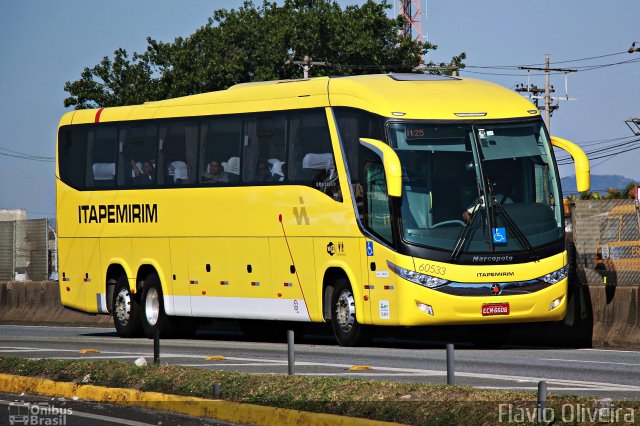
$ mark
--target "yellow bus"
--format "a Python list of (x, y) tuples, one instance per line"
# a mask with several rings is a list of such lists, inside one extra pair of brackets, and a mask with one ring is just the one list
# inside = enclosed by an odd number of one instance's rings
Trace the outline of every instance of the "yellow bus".
[(538, 110), (521, 96), (501, 86), (474, 79), (416, 74), (389, 74), (240, 84), (225, 90), (133, 106), (71, 111), (61, 118), (58, 135), (56, 181), (61, 300), (64, 306), (86, 312), (112, 315), (117, 333), (123, 337), (192, 330), (202, 318), (304, 322), (330, 322), (340, 345), (363, 344), (376, 326), (513, 323), (562, 320), (567, 303), (567, 256), (565, 251), (561, 191), (552, 145), (568, 151), (575, 159), (579, 191), (589, 186), (589, 164), (582, 150), (564, 139), (549, 137)]
[(601, 224), (599, 240), (596, 249), (595, 270), (602, 275), (605, 284), (614, 285), (618, 284), (620, 272), (626, 275), (631, 283), (633, 276), (637, 277), (637, 273), (640, 272), (640, 212), (637, 205), (631, 204), (612, 206)]

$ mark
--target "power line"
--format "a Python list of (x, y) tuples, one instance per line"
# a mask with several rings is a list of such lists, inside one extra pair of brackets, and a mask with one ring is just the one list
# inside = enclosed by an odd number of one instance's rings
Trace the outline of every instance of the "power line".
[[(633, 140), (600, 148), (601, 149), (597, 149), (590, 151), (584, 153), (587, 155), (598, 154), (614, 149), (619, 148), (633, 144), (639, 141), (640, 141), (640, 138), (638, 138)], [(563, 157), (557, 161), (562, 161), (572, 158), (569, 156), (565, 157)]]
[(0, 147), (0, 156), (15, 158), (26, 160), (44, 162), (54, 162), (55, 158), (53, 157), (34, 155), (12, 150), (4, 147)]
[[(540, 71), (546, 68), (532, 66), (535, 65), (545, 65), (543, 64), (532, 64), (530, 65), (487, 65), (483, 66), (477, 65), (465, 65), (464, 71), (471, 73), (489, 75), (519, 76), (523, 76), (523, 74), (500, 73), (495, 73), (474, 71), (470, 71), (467, 69), (485, 69), (489, 70), (493, 69), (498, 70), (527, 70), (525, 69)], [(630, 64), (640, 62), (640, 58), (636, 58), (628, 60), (601, 64), (578, 65), (574, 66), (575, 71), (571, 72), (579, 72), (590, 71), (614, 66)], [(549, 62), (549, 64), (556, 64), (576, 62), (587, 60), (594, 59), (626, 53), (631, 53), (626, 51), (606, 55), (602, 55), (579, 59), (562, 61)], [(556, 70), (550, 69), (552, 75), (564, 74), (566, 71), (559, 69)], [(544, 73), (531, 73), (530, 76), (540, 76), (545, 75)]]
[[(627, 54), (632, 52), (628, 51), (624, 51), (607, 54), (576, 59), (550, 62), (550, 64), (559, 64), (566, 63), (579, 62), (587, 60), (597, 59), (601, 58)], [(529, 66), (543, 65), (545, 64), (526, 64)]]
[(637, 135), (633, 135), (629, 136), (619, 137), (613, 138), (596, 140), (581, 142), (575, 142), (582, 147), (586, 147), (590, 146), (597, 145), (604, 143), (612, 142), (621, 140), (635, 138), (636, 136)]
[[(639, 149), (640, 149), (640, 146), (636, 146), (634, 147), (622, 150), (617, 152), (599, 155), (590, 157), (589, 160), (591, 161), (599, 159), (614, 157), (618, 155), (622, 154)], [(568, 165), (572, 163), (571, 159), (563, 159), (561, 160), (557, 160), (557, 164), (560, 165)], [(602, 162), (598, 164), (598, 165), (602, 163)]]

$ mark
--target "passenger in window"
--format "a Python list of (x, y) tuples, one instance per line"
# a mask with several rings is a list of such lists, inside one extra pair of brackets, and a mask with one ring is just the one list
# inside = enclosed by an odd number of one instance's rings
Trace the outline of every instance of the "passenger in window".
[(142, 169), (139, 168), (133, 158), (130, 163), (135, 177), (133, 179), (135, 185), (142, 186), (152, 186), (155, 182), (155, 171), (151, 161), (146, 160), (142, 162)]
[(203, 174), (202, 179), (202, 183), (227, 183), (230, 181), (228, 173), (224, 171), (220, 161), (216, 160), (212, 160), (208, 165), (208, 170)]
[(189, 179), (188, 172), (188, 166), (186, 162), (178, 160), (170, 163), (169, 166), (169, 176), (171, 177), (174, 184), (187, 184), (191, 183)]
[(273, 159), (268, 161), (271, 165), (270, 169), (272, 177), (272, 181), (277, 181), (281, 182), (285, 180), (285, 163), (277, 159)]
[(270, 170), (268, 162), (265, 160), (259, 160), (257, 167), (257, 171), (255, 180), (259, 182), (268, 182), (274, 180)]

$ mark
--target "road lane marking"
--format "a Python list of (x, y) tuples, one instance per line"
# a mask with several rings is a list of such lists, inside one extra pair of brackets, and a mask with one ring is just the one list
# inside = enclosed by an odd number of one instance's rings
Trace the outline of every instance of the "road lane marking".
[(563, 359), (547, 358), (543, 358), (540, 360), (547, 361), (553, 361), (570, 362), (583, 363), (606, 364), (618, 365), (631, 366), (640, 366), (640, 363), (627, 363), (607, 361), (580, 360), (572, 359)]
[(270, 363), (224, 363), (217, 363), (195, 364), (186, 364), (188, 363), (174, 364), (177, 365), (187, 367), (206, 367), (215, 369), (220, 368), (235, 366), (257, 366), (264, 367), (283, 366), (287, 366), (287, 361), (280, 364)]
[(640, 352), (639, 351), (627, 350), (604, 349), (590, 348), (579, 348), (578, 351), (593, 351), (606, 352), (610, 352), (629, 353), (640, 354)]
[[(597, 390), (599, 392), (620, 392), (620, 389), (616, 388), (598, 388), (594, 389), (590, 388), (570, 387), (563, 387), (547, 386), (547, 390), (552, 391), (573, 391), (592, 392)], [(473, 387), (478, 389), (495, 390), (527, 390), (538, 391), (538, 386), (532, 386), (529, 387), (523, 386), (475, 386)]]

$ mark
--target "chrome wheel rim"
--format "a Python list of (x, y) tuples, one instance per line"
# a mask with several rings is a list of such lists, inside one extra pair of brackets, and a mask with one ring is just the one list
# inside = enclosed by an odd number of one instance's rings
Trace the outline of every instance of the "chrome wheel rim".
[(115, 308), (116, 317), (119, 323), (126, 327), (130, 319), (131, 301), (131, 297), (129, 292), (127, 288), (122, 288), (116, 297)]
[(145, 305), (145, 314), (148, 324), (152, 326), (156, 325), (158, 320), (160, 307), (158, 291), (153, 286), (146, 292)]
[(343, 332), (347, 333), (351, 331), (355, 322), (355, 302), (352, 293), (348, 290), (344, 290), (339, 297), (336, 304), (336, 316), (339, 328)]

